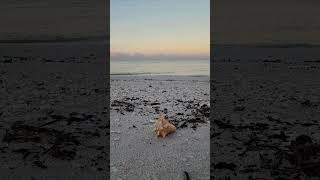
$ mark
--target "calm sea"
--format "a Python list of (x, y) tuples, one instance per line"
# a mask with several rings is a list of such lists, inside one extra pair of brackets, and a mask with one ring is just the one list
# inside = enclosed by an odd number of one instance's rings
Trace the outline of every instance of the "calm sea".
[(193, 76), (210, 76), (210, 65), (209, 60), (152, 60), (111, 60), (110, 65), (110, 71), (111, 75), (172, 75)]

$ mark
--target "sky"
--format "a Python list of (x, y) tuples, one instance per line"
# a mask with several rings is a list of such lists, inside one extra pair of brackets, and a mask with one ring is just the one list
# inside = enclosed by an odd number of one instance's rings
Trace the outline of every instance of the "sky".
[(210, 0), (120, 0), (111, 0), (110, 5), (110, 34), (111, 56), (113, 59), (120, 58), (158, 58), (177, 58), (181, 57), (188, 58), (200, 58), (209, 57), (210, 51)]
[[(0, 40), (41, 39), (56, 39), (56, 37), (75, 38), (108, 37), (108, 17), (111, 22), (111, 47), (114, 55), (139, 57), (139, 55), (157, 54), (160, 58), (167, 54), (183, 55), (190, 57), (208, 56), (209, 47), (207, 42), (210, 38), (209, 31), (210, 11), (209, 0), (110, 0), (111, 9), (110, 16), (106, 1), (98, 0), (27, 0), (23, 1), (15, 0), (0, 0)], [(213, 8), (213, 20), (212, 35), (212, 43), (219, 44), (242, 44), (275, 43), (296, 44), (294, 43), (320, 44), (320, 20), (320, 0), (211, 0)]]

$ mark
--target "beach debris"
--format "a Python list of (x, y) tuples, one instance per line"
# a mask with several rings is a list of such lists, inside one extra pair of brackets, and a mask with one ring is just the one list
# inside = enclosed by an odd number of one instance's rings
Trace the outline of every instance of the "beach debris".
[(208, 104), (204, 104), (200, 107), (199, 112), (205, 116), (205, 117), (209, 117), (210, 115), (210, 106), (206, 105)]
[[(74, 159), (76, 152), (76, 147), (80, 145), (79, 140), (75, 136), (70, 133), (49, 128), (38, 127), (24, 124), (25, 123), (21, 121), (17, 121), (11, 126), (10, 130), (7, 130), (5, 135), (2, 141), (8, 143), (31, 143), (35, 145), (32, 147), (36, 150), (35, 154), (50, 154), (51, 156), (59, 159), (68, 160)], [(24, 157), (28, 156), (31, 152), (27, 149), (23, 149), (17, 152), (24, 154)], [(42, 147), (44, 144), (50, 147), (43, 149)]]
[(158, 138), (159, 137), (165, 137), (170, 134), (175, 132), (176, 131), (176, 127), (167, 120), (165, 116), (161, 115), (155, 125), (155, 129), (154, 130)]
[(189, 175), (187, 171), (184, 171), (185, 176), (185, 180), (190, 180), (190, 179)]
[(309, 144), (313, 143), (311, 137), (310, 137), (306, 135), (300, 135), (298, 136), (297, 136), (295, 140), (291, 142), (291, 146), (306, 145), (304, 144), (311, 143)]
[(152, 102), (150, 105), (152, 106), (159, 105), (161, 104), (157, 102)]
[(124, 110), (129, 112), (133, 112), (135, 107), (133, 104), (126, 102), (122, 101), (114, 100), (112, 104), (110, 105), (113, 107), (120, 107), (124, 108)]
[(286, 139), (290, 137), (286, 135), (285, 135), (284, 131), (281, 131), (280, 134), (274, 134), (269, 136), (269, 139), (273, 138), (274, 139), (279, 139), (285, 142), (286, 141), (288, 140)]
[[(111, 105), (111, 109), (116, 111), (122, 115), (125, 115), (125, 111), (130, 112), (141, 114), (145, 115), (147, 113), (158, 114), (162, 114), (166, 115), (170, 119), (170, 123), (174, 125), (177, 129), (182, 128), (191, 128), (195, 130), (201, 124), (207, 123), (209, 121), (210, 113), (210, 103), (202, 103), (200, 99), (183, 99), (185, 100), (179, 99), (175, 100), (175, 105), (179, 108), (184, 108), (183, 111), (172, 112), (166, 105), (158, 100), (147, 100), (142, 98), (134, 97), (122, 97), (124, 98), (112, 101)], [(153, 123), (157, 120), (150, 119), (149, 122)]]
[(233, 163), (221, 162), (220, 162), (214, 165), (215, 170), (216, 169), (228, 169), (234, 171), (237, 166)]
[(46, 169), (47, 167), (48, 166), (44, 165), (42, 161), (38, 160), (37, 160), (33, 162), (34, 165), (43, 169)]
[(243, 106), (236, 106), (235, 108), (234, 106), (234, 111), (244, 111), (245, 109), (245, 107)]

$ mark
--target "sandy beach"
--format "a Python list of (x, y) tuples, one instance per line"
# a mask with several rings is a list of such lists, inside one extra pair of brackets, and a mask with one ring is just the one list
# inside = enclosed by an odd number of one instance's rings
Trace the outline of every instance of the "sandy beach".
[(1, 45), (0, 64), (0, 142), (0, 179), (36, 179), (100, 179), (105, 179), (109, 176), (108, 171), (109, 157), (108, 159), (109, 145), (108, 127), (109, 128), (106, 98), (108, 94), (105, 57), (103, 50), (106, 46), (101, 43), (57, 43), (49, 44), (19, 44)]
[[(120, 179), (182, 179), (186, 178), (186, 171), (191, 180), (198, 179), (210, 179), (210, 161), (209, 157), (210, 149), (210, 134), (209, 111), (210, 101), (209, 89), (210, 85), (208, 76), (193, 77), (191, 76), (111, 76), (111, 88), (110, 92), (111, 96), (110, 129), (110, 167), (111, 179), (115, 180)], [(153, 130), (154, 125), (160, 114), (167, 115), (171, 123), (175, 124), (177, 128), (176, 132), (164, 138), (157, 138)]]
[(319, 125), (320, 81), (316, 80), (320, 73), (320, 63), (315, 59), (298, 60), (270, 58), (252, 61), (232, 59), (221, 59), (214, 62), (211, 94), (212, 98), (212, 115), (213, 131), (211, 131), (211, 151), (212, 179), (260, 179), (269, 180), (276, 179), (280, 180), (289, 179), (318, 179), (320, 175), (319, 143), (320, 137)]

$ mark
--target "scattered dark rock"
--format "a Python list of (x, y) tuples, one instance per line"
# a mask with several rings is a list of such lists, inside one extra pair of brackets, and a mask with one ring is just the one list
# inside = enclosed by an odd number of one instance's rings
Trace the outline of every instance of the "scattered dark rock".
[(177, 103), (178, 102), (182, 103), (184, 101), (180, 99), (177, 99)]
[(283, 121), (281, 121), (279, 116), (275, 115), (268, 115), (267, 118), (268, 120), (274, 122), (278, 123), (283, 124), (291, 125), (291, 123)]
[(61, 148), (54, 148), (54, 149), (51, 153), (52, 156), (59, 159), (66, 160), (70, 160), (74, 159), (75, 155), (76, 157), (76, 153), (75, 149), (71, 150), (63, 149), (63, 147), (59, 147)]
[(199, 110), (201, 114), (202, 113), (205, 117), (209, 117), (210, 115), (210, 106), (206, 105), (208, 104), (203, 104), (200, 108)]
[(269, 136), (269, 138), (278, 139), (282, 140), (283, 141), (287, 141), (287, 138), (289, 138), (289, 136), (286, 136), (284, 132), (285, 131), (281, 131), (281, 133), (279, 134), (274, 134)]
[(47, 166), (43, 164), (44, 163), (39, 160), (37, 160), (33, 162), (34, 165), (41, 168), (46, 169), (47, 167)]
[(150, 104), (151, 106), (160, 105), (160, 103), (156, 102), (154, 102)]
[(2, 63), (12, 63), (14, 61), (11, 59), (6, 59), (2, 61), (4, 62)]
[(262, 62), (273, 63), (280, 63), (282, 61), (279, 59), (273, 60), (269, 59), (271, 60), (267, 59), (269, 60), (265, 60)]
[[(36, 154), (47, 153), (51, 154), (54, 157), (61, 159), (73, 159), (76, 153), (76, 148), (80, 143), (77, 138), (69, 133), (48, 128), (38, 127), (27, 125), (20, 121), (17, 121), (12, 125), (10, 130), (7, 130), (2, 142), (13, 143), (11, 142), (20, 143), (34, 143), (35, 152)], [(29, 155), (31, 151), (27, 149), (21, 149), (16, 151), (24, 154), (24, 158)], [(52, 146), (48, 149), (40, 148), (44, 145)]]
[(216, 169), (228, 169), (234, 171), (237, 166), (235, 165), (237, 164), (232, 163), (220, 162), (214, 165), (215, 170)]
[(200, 117), (195, 117), (187, 119), (187, 122), (192, 123), (205, 123), (204, 119)]
[(291, 142), (291, 146), (304, 145), (309, 143), (310, 145), (312, 142), (312, 138), (310, 136), (304, 135), (301, 135), (297, 136), (295, 140)]
[(312, 104), (310, 100), (308, 99), (305, 100), (300, 103), (305, 106), (309, 106), (308, 107), (312, 106)]
[(299, 125), (307, 127), (313, 126), (318, 124), (312, 123), (302, 123)]
[(244, 111), (245, 109), (245, 107), (243, 106), (236, 106), (234, 109), (234, 111)]
[(157, 114), (161, 113), (160, 112), (159, 108), (161, 107), (157, 106), (153, 106), (155, 107), (151, 107), (154, 109)]
[(120, 107), (125, 108), (123, 109), (129, 112), (133, 112), (135, 107), (133, 104), (126, 102), (122, 101), (114, 100), (112, 104), (110, 105), (113, 107)]
[(224, 117), (222, 120), (218, 120), (216, 119), (212, 122), (214, 123), (220, 128), (224, 129), (228, 129), (228, 128), (232, 129), (235, 128), (235, 127), (227, 122), (226, 123)]
[(184, 121), (180, 122), (177, 126), (177, 128), (182, 128), (189, 127), (187, 125), (187, 121)]

